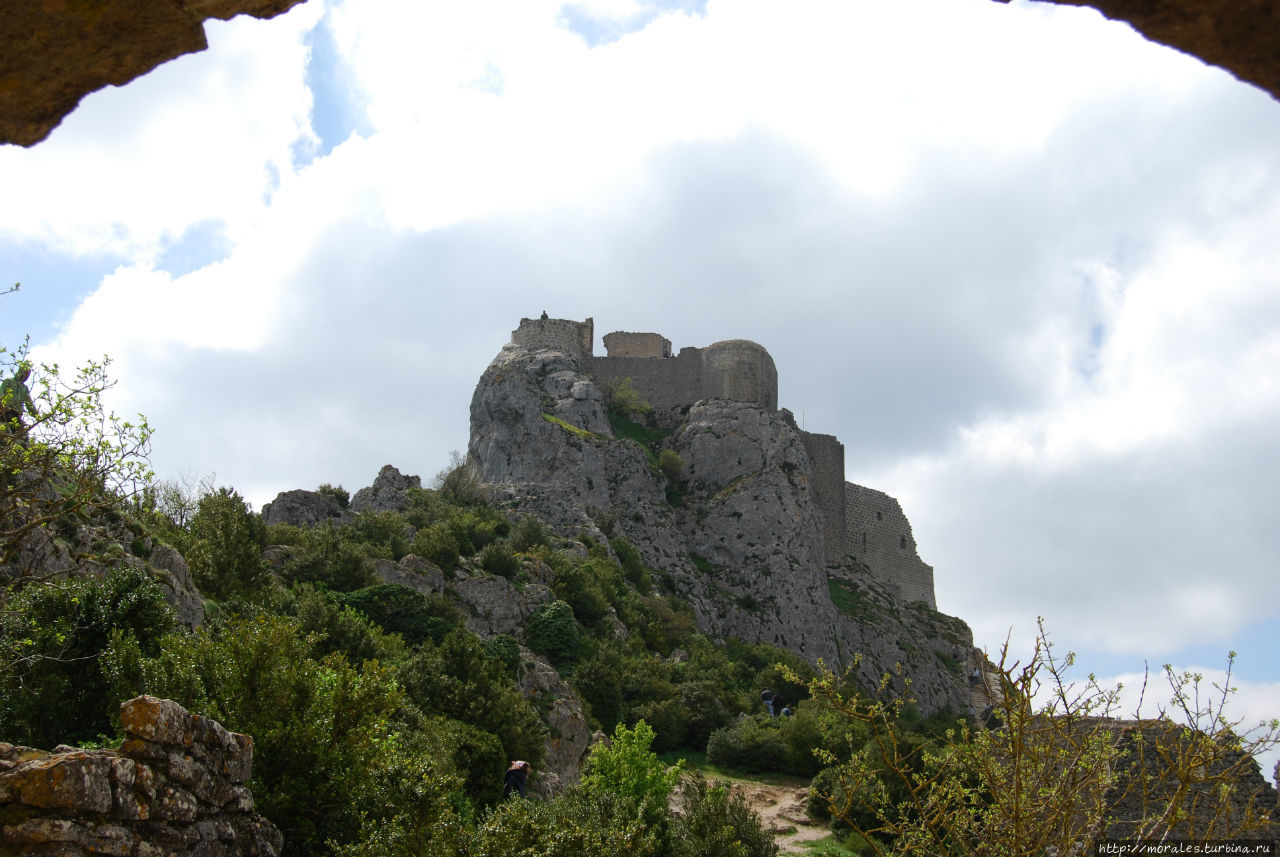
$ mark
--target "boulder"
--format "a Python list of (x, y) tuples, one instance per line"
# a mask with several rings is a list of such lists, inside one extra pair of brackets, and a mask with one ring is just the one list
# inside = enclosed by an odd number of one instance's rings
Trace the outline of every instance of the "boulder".
[(381, 468), (372, 486), (360, 489), (351, 500), (350, 507), (351, 511), (357, 514), (367, 511), (383, 511), (396, 512), (407, 508), (411, 503), (405, 492), (410, 488), (421, 489), (421, 479), (417, 476), (402, 475), (398, 469), (388, 464)]

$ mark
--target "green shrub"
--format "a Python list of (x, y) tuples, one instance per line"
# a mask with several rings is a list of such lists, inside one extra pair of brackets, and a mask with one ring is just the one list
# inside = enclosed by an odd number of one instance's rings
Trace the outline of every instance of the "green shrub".
[(364, 511), (359, 514), (340, 530), (343, 538), (369, 546), (384, 548), (392, 559), (398, 560), (409, 552), (409, 543), (406, 537), (406, 524), (402, 516), (394, 512), (382, 511)]
[(618, 537), (610, 540), (610, 545), (617, 556), (625, 579), (631, 583), (640, 593), (646, 595), (650, 592), (652, 584), (649, 572), (638, 550), (624, 538)]
[(406, 643), (413, 645), (429, 639), (439, 643), (449, 631), (458, 625), (460, 619), (455, 608), (445, 599), (439, 596), (426, 596), (402, 584), (379, 584), (340, 596), (341, 603), (361, 613), (386, 631), (400, 635)]
[(276, 523), (266, 527), (264, 539), (264, 544), (269, 545), (299, 546), (305, 541), (307, 533), (304, 528), (289, 523)]
[(576, 619), (587, 627), (595, 626), (607, 616), (610, 605), (595, 574), (595, 566), (591, 561), (567, 567), (556, 575), (552, 588), (559, 598), (569, 604)]
[(316, 489), (316, 493), (334, 498), (338, 503), (341, 509), (348, 509), (350, 500), (350, 494), (340, 485), (335, 486), (328, 483), (323, 483)]
[(413, 553), (431, 562), (446, 571), (455, 569), (459, 558), (459, 547), (457, 539), (451, 534), (446, 524), (437, 523), (418, 531), (412, 542), (411, 549)]
[(680, 765), (668, 768), (651, 750), (655, 731), (642, 719), (632, 730), (621, 724), (615, 728), (611, 744), (600, 743), (593, 746), (584, 769), (581, 785), (582, 791), (590, 795), (611, 795), (622, 799), (623, 805), (636, 807), (645, 823), (662, 837), (668, 825), (670, 796), (680, 777)]
[(521, 655), (518, 642), (508, 634), (498, 634), (484, 641), (484, 648), (487, 654), (503, 664), (508, 675), (513, 678), (517, 678), (521, 662)]
[(410, 700), (427, 717), (445, 715), (497, 736), (508, 759), (526, 759), (537, 767), (543, 756), (546, 730), (529, 700), (517, 688), (504, 663), (490, 655), (478, 637), (463, 629), (457, 629), (449, 634), (440, 645), (425, 643), (398, 667), (397, 676)]
[(114, 733), (121, 697), (103, 656), (109, 650), (113, 633), (131, 641), (133, 647), (149, 654), (158, 652), (160, 638), (173, 626), (173, 616), (159, 584), (140, 568), (119, 568), (102, 577), (84, 576), (42, 584), (29, 584), (7, 602), (0, 614), (0, 661), (6, 668), (0, 671), (0, 734), (5, 741), (45, 748), (61, 743), (75, 743)]
[(582, 660), (576, 665), (572, 678), (572, 685), (586, 703), (599, 728), (608, 733), (623, 719), (623, 701), (621, 689), (624, 681), (624, 670), (623, 657), (620, 646), (614, 640), (596, 646), (590, 657)]
[(531, 516), (522, 518), (511, 533), (511, 547), (523, 554), (527, 553), (535, 547), (550, 547), (550, 535), (544, 523)]
[(250, 783), (258, 810), (281, 828), (292, 854), (325, 854), (330, 841), (339, 845), (356, 841), (364, 813), (379, 806), (381, 797), (372, 786), (377, 773), (397, 758), (389, 726), (390, 715), (404, 704), (391, 671), (373, 661), (357, 671), (340, 653), (317, 658), (297, 618), (263, 617), (230, 621), (222, 633), (170, 634), (162, 640), (159, 656), (141, 661), (145, 692), (178, 701), (190, 710), (213, 717), (229, 729), (251, 735), (254, 742), (253, 778)]
[(231, 488), (224, 487), (201, 498), (191, 526), (192, 543), (186, 556), (195, 584), (203, 594), (221, 600), (242, 597), (252, 598), (258, 595), (269, 579), (269, 572), (261, 557), (265, 541), (265, 527), (260, 517), (252, 513), (242, 497)]
[(707, 746), (707, 760), (714, 764), (748, 772), (781, 772), (787, 760), (787, 747), (782, 735), (779, 721), (766, 715), (755, 715), (715, 731), (710, 736)]
[(402, 654), (403, 646), (401, 641), (387, 634), (362, 613), (344, 605), (340, 597), (327, 591), (303, 584), (291, 591), (287, 602), (279, 606), (280, 612), (297, 617), (303, 633), (311, 635), (315, 654), (321, 656), (340, 651), (352, 663), (358, 664), (371, 660), (391, 660)]
[(360, 545), (343, 538), (338, 530), (328, 524), (306, 529), (303, 541), (285, 562), (282, 573), (286, 580), (297, 583), (317, 583), (337, 592), (346, 592), (372, 585), (375, 581), (368, 555)]
[(527, 645), (534, 651), (546, 655), (556, 664), (571, 664), (577, 655), (580, 643), (579, 633), (571, 606), (562, 599), (545, 606), (532, 615), (526, 627)]
[(539, 546), (550, 547), (550, 536), (543, 522), (535, 517), (530, 516), (521, 519), (512, 532), (510, 541), (512, 548), (519, 552), (527, 552), (533, 548)]
[(675, 821), (673, 857), (775, 857), (779, 852), (771, 832), (765, 829), (760, 818), (750, 807), (741, 793), (732, 793), (726, 782), (709, 782), (698, 772), (682, 783), (682, 812)]
[(481, 554), (481, 567), (486, 571), (510, 579), (515, 578), (521, 570), (520, 560), (508, 545), (497, 542), (486, 545)]
[(618, 795), (574, 788), (552, 801), (520, 800), (513, 799), (503, 802), (477, 826), (469, 848), (458, 853), (463, 857), (588, 857), (622, 855), (629, 857), (659, 857), (666, 853), (659, 830), (647, 824), (637, 807)]
[(658, 456), (657, 462), (659, 470), (666, 479), (670, 487), (678, 487), (682, 480), (684, 472), (685, 464), (682, 458), (675, 450), (665, 449)]
[(629, 420), (635, 420), (652, 412), (652, 406), (634, 387), (633, 380), (629, 376), (620, 381), (613, 381), (607, 384), (605, 390), (606, 405), (610, 409)]

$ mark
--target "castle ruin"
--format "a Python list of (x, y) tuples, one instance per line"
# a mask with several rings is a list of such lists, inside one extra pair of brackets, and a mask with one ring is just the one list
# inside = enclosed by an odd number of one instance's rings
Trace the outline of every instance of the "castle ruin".
[[(704, 347), (685, 347), (673, 354), (671, 341), (656, 333), (611, 332), (603, 337), (606, 356), (594, 355), (594, 322), (590, 317), (584, 321), (522, 318), (512, 337), (513, 344), (559, 351), (574, 358), (601, 386), (629, 379), (634, 389), (658, 411), (686, 407), (702, 399), (719, 398), (758, 404), (771, 413), (778, 412), (778, 376), (772, 357), (762, 345), (746, 340), (727, 340)], [(799, 430), (789, 412), (782, 415), (800, 435), (811, 463), (811, 491), (821, 512), (827, 565), (837, 565), (849, 556), (869, 567), (879, 581), (903, 602), (923, 602), (936, 611), (932, 567), (920, 560), (909, 523), (898, 501), (883, 493), (844, 480), (844, 446), (835, 436)]]

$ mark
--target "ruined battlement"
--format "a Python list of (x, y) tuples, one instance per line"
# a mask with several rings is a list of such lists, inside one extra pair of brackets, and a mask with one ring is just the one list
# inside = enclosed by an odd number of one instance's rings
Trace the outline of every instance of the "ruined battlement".
[(588, 318), (582, 322), (563, 319), (546, 318), (544, 313), (544, 318), (536, 319), (522, 318), (518, 328), (512, 332), (512, 343), (533, 348), (543, 348), (559, 351), (580, 360), (591, 357), (593, 353), (594, 331), (593, 318)]
[(668, 358), (673, 356), (671, 341), (656, 333), (635, 333), (618, 331), (604, 335), (603, 340), (608, 358)]

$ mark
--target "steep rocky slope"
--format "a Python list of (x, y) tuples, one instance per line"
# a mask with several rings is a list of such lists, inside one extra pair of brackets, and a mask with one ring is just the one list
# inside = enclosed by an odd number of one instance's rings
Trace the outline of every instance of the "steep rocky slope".
[[(851, 563), (825, 568), (822, 518), (813, 494), (809, 457), (789, 415), (746, 402), (712, 399), (653, 415), (646, 443), (621, 436), (621, 430), (639, 428), (610, 421), (605, 392), (574, 357), (560, 350), (515, 344), (505, 346), (481, 377), (472, 401), (469, 458), (497, 501), (514, 510), (533, 510), (567, 534), (600, 541), (622, 534), (693, 608), (699, 629), (711, 636), (777, 644), (834, 667), (850, 666), (860, 656), (858, 672), (869, 686), (901, 667), (922, 710), (969, 710), (968, 676), (977, 664), (969, 630), (961, 621), (936, 613), (923, 604), (899, 605), (865, 568)], [(683, 477), (673, 483), (657, 468), (655, 452), (673, 450), (684, 464)]]

